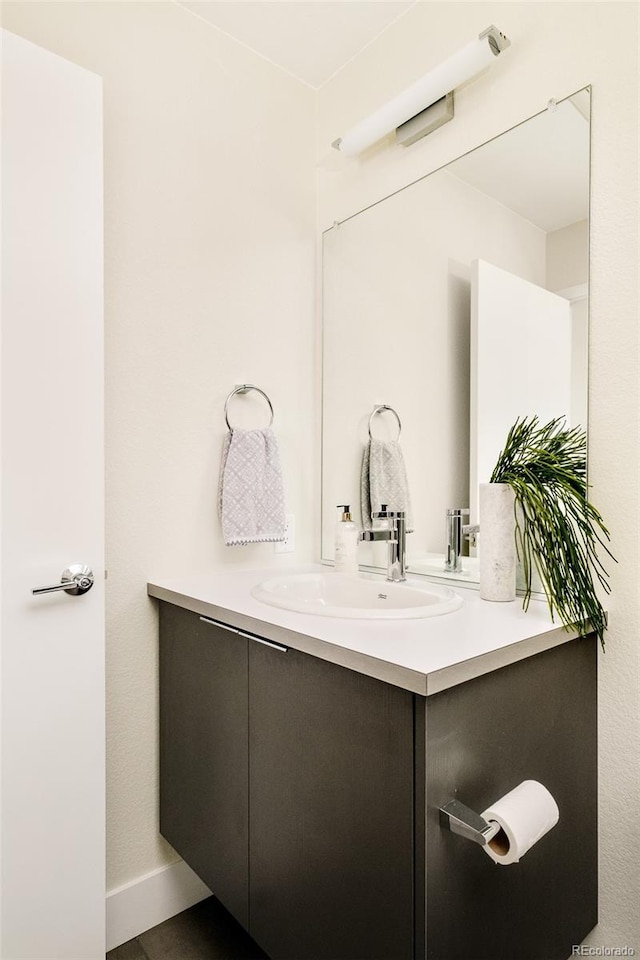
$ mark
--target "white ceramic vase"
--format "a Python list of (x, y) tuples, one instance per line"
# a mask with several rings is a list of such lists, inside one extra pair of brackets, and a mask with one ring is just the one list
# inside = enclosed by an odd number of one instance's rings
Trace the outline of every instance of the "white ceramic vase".
[(515, 537), (514, 492), (508, 484), (499, 483), (482, 483), (479, 487), (480, 555), (479, 560), (480, 596), (484, 599), (492, 601), (505, 602), (514, 600), (516, 595), (516, 560)]

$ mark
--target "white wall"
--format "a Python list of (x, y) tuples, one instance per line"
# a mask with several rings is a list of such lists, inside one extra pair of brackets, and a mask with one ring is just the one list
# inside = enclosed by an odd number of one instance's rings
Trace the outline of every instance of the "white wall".
[(547, 234), (546, 285), (547, 289), (557, 291), (587, 283), (589, 274), (589, 220), (582, 220)]
[[(3, 26), (100, 74), (105, 80), (105, 239), (107, 427), (108, 707), (108, 888), (116, 887), (177, 858), (157, 832), (157, 631), (154, 605), (144, 594), (149, 576), (207, 569), (217, 563), (248, 565), (311, 559), (315, 545), (314, 515), (318, 498), (312, 361), (315, 236), (315, 96), (311, 90), (171, 2), (11, 3), (3, 4)], [(297, 554), (274, 557), (272, 544), (236, 549), (222, 546), (215, 507), (226, 393), (238, 382), (257, 382), (272, 398), (282, 453), (288, 509), (296, 515)], [(243, 417), (243, 399), (234, 410)]]
[(571, 299), (572, 323), (571, 425), (581, 424), (586, 427), (588, 422), (588, 411), (585, 399), (588, 395), (588, 349), (589, 329), (588, 302), (589, 256), (589, 224), (587, 220), (582, 220), (547, 234), (547, 289), (560, 292)]
[[(618, 565), (613, 567), (607, 652), (600, 660), (600, 750), (601, 922), (589, 942), (611, 946), (629, 944), (640, 950), (638, 891), (639, 834), (636, 830), (640, 741), (638, 646), (638, 410), (637, 263), (638, 107), (637, 90), (638, 36), (636, 3), (458, 3), (420, 2), (350, 63), (319, 92), (319, 211), (323, 228), (441, 165), (543, 108), (550, 98), (560, 99), (592, 83), (592, 147), (590, 375), (589, 443), (592, 496), (611, 528)], [(512, 46), (486, 74), (456, 94), (456, 118), (434, 134), (404, 151), (386, 140), (353, 162), (331, 156), (330, 143), (360, 119), (452, 53), (493, 22), (512, 40)]]

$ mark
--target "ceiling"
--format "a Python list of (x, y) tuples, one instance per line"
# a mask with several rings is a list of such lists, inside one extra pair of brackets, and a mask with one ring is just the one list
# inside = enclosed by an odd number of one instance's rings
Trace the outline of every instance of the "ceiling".
[(559, 229), (589, 217), (589, 95), (587, 91), (582, 92), (522, 124), (450, 164), (448, 170), (547, 232)]
[[(420, 0), (175, 0), (178, 4), (316, 90)], [(585, 93), (560, 106), (556, 113), (548, 111), (544, 121), (522, 124), (504, 136), (461, 158), (449, 167), (450, 172), (512, 209), (545, 231), (555, 230), (588, 217), (589, 177), (589, 94)]]
[(415, 4), (416, 0), (178, 0), (179, 4), (310, 86), (317, 89), (390, 25)]

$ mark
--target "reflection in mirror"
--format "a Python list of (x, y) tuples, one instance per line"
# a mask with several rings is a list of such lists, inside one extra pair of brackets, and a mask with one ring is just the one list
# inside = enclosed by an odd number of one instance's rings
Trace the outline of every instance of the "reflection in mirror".
[[(397, 414), (402, 423), (401, 447), (413, 509), (413, 532), (406, 538), (409, 572), (473, 581), (477, 579), (475, 548), (464, 541), (461, 573), (444, 572), (447, 508), (470, 508), (469, 523), (477, 523), (477, 484), (487, 481), (510, 426), (518, 416), (537, 414), (544, 421), (563, 414), (571, 425), (587, 423), (587, 366), (589, 155), (590, 93), (583, 90), (327, 231), (323, 238), (323, 395), (322, 560), (332, 560), (338, 504), (349, 503), (361, 526), (361, 469), (373, 408), (391, 406), (374, 417), (372, 435), (383, 443), (398, 438)], [(366, 542), (359, 547), (361, 566), (386, 569), (386, 544)]]

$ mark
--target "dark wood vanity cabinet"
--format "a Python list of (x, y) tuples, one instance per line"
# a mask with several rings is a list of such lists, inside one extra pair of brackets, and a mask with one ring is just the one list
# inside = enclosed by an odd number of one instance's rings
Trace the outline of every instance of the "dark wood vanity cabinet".
[[(575, 640), (426, 698), (289, 648), (286, 652), (199, 619), (198, 615), (162, 601), (160, 657), (161, 832), (274, 960), (565, 960), (597, 921), (595, 640)], [(479, 812), (524, 779), (540, 779), (555, 796), (561, 812), (559, 824), (517, 865), (495, 866), (476, 845), (439, 827), (438, 807), (456, 797)]]
[(248, 853), (248, 640), (219, 629), (215, 633), (193, 613), (165, 603), (161, 605), (160, 680), (160, 831), (244, 927), (249, 923)]
[[(597, 922), (597, 649), (595, 636), (573, 640), (426, 698), (426, 751), (416, 754), (424, 758), (427, 788), (426, 817), (426, 916), (428, 960), (567, 960)], [(450, 799), (458, 798), (479, 813), (524, 780), (538, 780), (553, 794), (559, 809), (559, 823), (517, 863), (507, 866), (491, 863), (480, 847), (440, 827), (438, 809)]]
[(413, 819), (413, 694), (288, 648), (286, 653), (200, 620), (196, 614), (162, 602), (160, 656), (160, 828), (163, 835), (274, 960), (410, 960), (413, 956)]
[(413, 954), (413, 749), (413, 698), (411, 693), (290, 649), (285, 653), (249, 642), (249, 719), (250, 933), (270, 956), (289, 960), (352, 958), (411, 958)]

